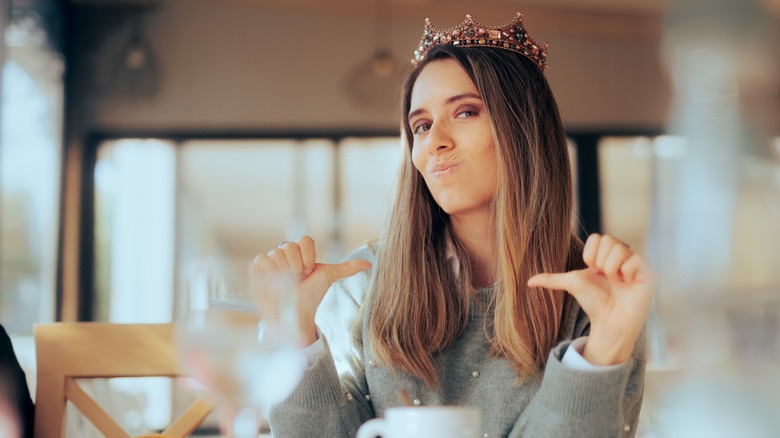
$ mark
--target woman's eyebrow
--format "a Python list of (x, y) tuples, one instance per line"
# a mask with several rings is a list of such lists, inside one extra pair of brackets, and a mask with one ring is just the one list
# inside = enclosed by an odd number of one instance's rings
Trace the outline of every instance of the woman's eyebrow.
[[(461, 100), (469, 98), (473, 98), (481, 100), (481, 96), (475, 93), (468, 92), (460, 94), (449, 97), (445, 100), (445, 104), (448, 105)], [(407, 118), (410, 119), (426, 110), (424, 108), (420, 108), (413, 111), (408, 114)]]
[(445, 104), (451, 104), (457, 101), (469, 98), (475, 98), (481, 100), (481, 96), (475, 93), (472, 93), (468, 92), (470, 93), (465, 93), (456, 95), (449, 98), (445, 101)]

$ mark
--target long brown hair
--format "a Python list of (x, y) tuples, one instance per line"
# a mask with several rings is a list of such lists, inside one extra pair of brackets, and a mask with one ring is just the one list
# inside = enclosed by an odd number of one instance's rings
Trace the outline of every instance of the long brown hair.
[[(493, 353), (510, 360), (522, 381), (543, 368), (550, 350), (558, 342), (562, 316), (571, 299), (565, 292), (529, 290), (527, 280), (538, 272), (561, 272), (576, 265), (581, 241), (571, 232), (573, 196), (569, 160), (563, 125), (550, 87), (538, 67), (521, 55), (509, 51), (487, 48), (460, 48), (443, 44), (430, 50), (425, 60), (410, 73), (404, 85), (401, 108), (405, 149), (392, 210), (378, 249), (378, 259), (366, 309), (369, 314), (369, 341), (373, 352), (379, 361), (418, 377), (431, 387), (439, 385), (439, 378), (432, 361), (432, 354), (448, 346), (466, 326), (473, 287), (468, 256), (450, 228), (448, 215), (437, 205), (411, 159), (413, 136), (408, 120), (412, 91), (417, 78), (427, 64), (445, 59), (456, 60), (470, 77), (483, 99), (492, 124), (498, 167), (498, 184), (493, 203), (493, 246), (497, 252), (497, 280), (487, 311), (494, 316), (487, 328)], [(448, 262), (447, 240), (453, 243), (456, 259), (460, 261), (457, 276)]]

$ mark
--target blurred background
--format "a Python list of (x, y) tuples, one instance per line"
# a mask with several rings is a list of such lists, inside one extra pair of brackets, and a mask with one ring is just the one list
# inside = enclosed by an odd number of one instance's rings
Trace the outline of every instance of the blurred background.
[[(550, 43), (548, 76), (567, 127), (575, 179), (580, 234), (598, 231), (616, 235), (650, 257), (663, 279), (649, 324), (651, 365), (640, 436), (765, 436), (778, 430), (775, 415), (780, 389), (780, 81), (778, 36), (780, 4), (777, 0), (449, 0), (0, 0), (1, 57), (0, 116), (0, 322), (11, 334), (34, 392), (33, 323), (55, 321), (167, 322), (181, 312), (187, 269), (196, 260), (213, 256), (246, 261), (284, 241), (308, 234), (315, 238), (321, 259), (334, 262), (360, 243), (377, 237), (388, 209), (400, 156), (398, 89), (428, 16), (438, 28), (457, 25), (469, 13), (486, 25), (504, 24), (522, 10), (532, 37)], [(171, 416), (170, 389), (149, 389), (136, 401), (145, 414), (127, 419), (141, 431)], [(710, 418), (726, 413), (743, 433), (747, 424), (757, 427), (752, 434), (717, 435), (731, 430)], [(735, 402), (714, 406), (702, 402), (719, 398)]]

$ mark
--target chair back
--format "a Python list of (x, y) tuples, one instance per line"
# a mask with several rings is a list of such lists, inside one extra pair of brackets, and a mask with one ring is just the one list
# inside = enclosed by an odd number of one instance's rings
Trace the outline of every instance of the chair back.
[[(64, 436), (66, 406), (68, 399), (107, 438), (130, 438), (129, 434), (89, 395), (77, 383), (75, 379), (133, 377), (177, 377), (183, 375), (177, 359), (173, 324), (125, 324), (83, 322), (79, 323), (59, 323), (37, 324), (34, 328), (37, 360), (37, 383), (34, 438), (58, 438)], [(161, 433), (164, 437), (182, 437), (190, 435), (214, 408), (214, 403), (208, 397), (200, 396)]]

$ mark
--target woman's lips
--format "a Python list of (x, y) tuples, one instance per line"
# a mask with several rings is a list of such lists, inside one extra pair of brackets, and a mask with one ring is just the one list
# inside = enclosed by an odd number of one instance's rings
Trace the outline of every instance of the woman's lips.
[(430, 173), (435, 177), (439, 178), (443, 178), (452, 174), (459, 167), (460, 163), (458, 162), (448, 162), (437, 164), (431, 167)]

